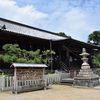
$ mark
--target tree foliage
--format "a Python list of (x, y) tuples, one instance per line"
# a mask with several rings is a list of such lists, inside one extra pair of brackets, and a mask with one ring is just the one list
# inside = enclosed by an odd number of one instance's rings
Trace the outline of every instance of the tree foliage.
[(46, 51), (42, 51), (42, 62), (46, 64), (47, 66), (51, 66), (50, 65), (52, 61), (51, 54), (54, 55), (56, 54), (56, 52), (52, 50), (44, 50)]
[(49, 65), (51, 61), (50, 55), (53, 54), (54, 54), (56, 53), (52, 50), (48, 50), (42, 51), (41, 55), (40, 53), (40, 49), (38, 49), (35, 51), (28, 51), (24, 49), (21, 49), (18, 44), (6, 44), (1, 48), (6, 52), (4, 54), (0, 55), (0, 59), (4, 61), (6, 63), (10, 63), (14, 62), (21, 63), (33, 63), (37, 64), (40, 63), (44, 63), (49, 66)]
[(96, 54), (95, 55), (92, 61), (93, 61), (93, 63), (96, 67), (100, 67), (100, 53)]
[(63, 32), (59, 32), (58, 34), (60, 34), (65, 36), (67, 35)]
[(40, 49), (38, 49), (35, 51), (28, 51), (24, 49), (21, 49), (18, 44), (6, 44), (1, 48), (6, 52), (2, 55), (0, 55), (0, 59), (1, 59), (6, 63), (18, 62), (19, 63), (41, 63), (41, 59), (39, 55), (40, 55)]
[(89, 35), (88, 38), (88, 43), (98, 45), (100, 45), (100, 31), (95, 31)]

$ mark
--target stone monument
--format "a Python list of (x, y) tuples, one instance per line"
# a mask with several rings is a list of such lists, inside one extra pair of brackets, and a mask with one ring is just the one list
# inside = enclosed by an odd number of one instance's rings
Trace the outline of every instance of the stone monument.
[(86, 54), (86, 50), (87, 49), (83, 48), (83, 52), (79, 55), (83, 57), (83, 59), (82, 57), (83, 63), (80, 70), (79, 75), (78, 73), (77, 77), (74, 78), (73, 86), (77, 86), (90, 87), (94, 87), (99, 85), (99, 76), (97, 74), (93, 73), (92, 69), (90, 69), (90, 65), (87, 63), (88, 59), (87, 56), (91, 54), (87, 53)]

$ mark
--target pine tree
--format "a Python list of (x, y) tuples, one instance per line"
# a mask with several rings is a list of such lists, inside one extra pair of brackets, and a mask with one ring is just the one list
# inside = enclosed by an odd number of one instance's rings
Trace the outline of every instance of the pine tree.
[(1, 48), (6, 52), (2, 55), (0, 55), (0, 59), (1, 59), (6, 63), (18, 62), (19, 63), (41, 63), (40, 53), (40, 49), (38, 49), (35, 51), (28, 51), (24, 49), (21, 49), (18, 44), (6, 44)]

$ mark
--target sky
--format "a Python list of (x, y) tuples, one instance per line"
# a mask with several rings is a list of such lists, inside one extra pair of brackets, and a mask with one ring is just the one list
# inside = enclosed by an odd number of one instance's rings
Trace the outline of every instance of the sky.
[(100, 31), (100, 0), (0, 0), (0, 17), (3, 18), (21, 23), (35, 27), (57, 33), (62, 32), (63, 32), (68, 36), (70, 36), (75, 39), (80, 41), (87, 42), (88, 38), (88, 35), (92, 33), (94, 31)]

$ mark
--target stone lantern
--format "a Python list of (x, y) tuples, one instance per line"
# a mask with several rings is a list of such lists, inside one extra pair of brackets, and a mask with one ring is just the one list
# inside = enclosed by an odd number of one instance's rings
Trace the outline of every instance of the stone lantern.
[(91, 55), (88, 53), (86, 53), (86, 49), (84, 47), (82, 50), (83, 52), (79, 55), (82, 56), (83, 63), (82, 64), (79, 74), (78, 73), (77, 77), (74, 78), (73, 86), (79, 86), (90, 87), (94, 87), (99, 85), (99, 76), (98, 75), (93, 73), (92, 69), (90, 69), (90, 65), (88, 64), (88, 60), (87, 56)]
[[(91, 55), (88, 53), (87, 54), (85, 48), (83, 48), (83, 53), (80, 54), (80, 56), (83, 56), (82, 61), (83, 59), (83, 64), (81, 65), (86, 66), (90, 68), (89, 64), (87, 63), (88, 59), (87, 56)], [(84, 68), (84, 67), (83, 66), (83, 68)]]

